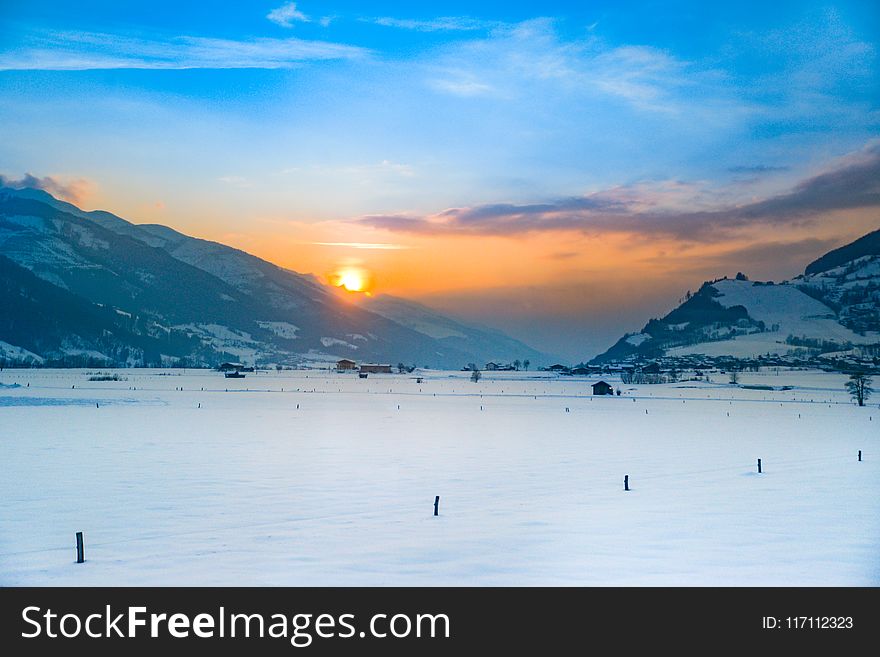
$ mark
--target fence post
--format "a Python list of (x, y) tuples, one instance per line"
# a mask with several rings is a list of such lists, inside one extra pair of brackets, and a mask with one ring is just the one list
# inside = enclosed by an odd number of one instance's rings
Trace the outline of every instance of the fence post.
[(860, 450), (858, 450), (858, 461), (861, 462), (862, 460), (862, 451)]
[(625, 474), (624, 481), (624, 489), (625, 491), (629, 491), (629, 476)]
[(439, 514), (438, 510), (440, 497), (438, 494), (436, 497), (435, 495), (434, 508), (434, 516), (438, 516)]
[(77, 563), (84, 563), (84, 551), (83, 532), (76, 532), (76, 537)]
[(759, 474), (762, 473), (762, 462), (760, 458), (758, 459), (757, 460), (757, 471)]

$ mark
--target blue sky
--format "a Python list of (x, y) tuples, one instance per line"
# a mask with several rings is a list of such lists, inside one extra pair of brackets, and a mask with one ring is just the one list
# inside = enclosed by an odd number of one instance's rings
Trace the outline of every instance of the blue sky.
[[(296, 269), (324, 274), (333, 261), (361, 258), (388, 291), (427, 299), (482, 320), (485, 307), (521, 337), (533, 333), (529, 310), (499, 314), (519, 291), (560, 299), (558, 332), (542, 335), (560, 351), (588, 326), (598, 344), (648, 312), (660, 312), (690, 279), (724, 274), (733, 254), (778, 243), (780, 256), (754, 266), (766, 277), (791, 276), (803, 261), (871, 226), (870, 208), (831, 208), (807, 222), (774, 218), (742, 222), (730, 211), (789, 194), (807, 181), (872, 154), (879, 127), (877, 52), (880, 11), (874, 2), (701, 3), (693, 2), (474, 3), (304, 2), (190, 3), (47, 2), (3, 3), (0, 13), (0, 174), (15, 182), (29, 173), (85, 206), (109, 209), (135, 221), (165, 223), (186, 232), (235, 244)], [(440, 275), (362, 248), (347, 252), (306, 244), (392, 244), (431, 255), (448, 251), (455, 237), (456, 251), (479, 254), (476, 238), (499, 263), (481, 280), (447, 271)], [(613, 253), (630, 272), (647, 271), (646, 239), (662, 262), (631, 312), (607, 310), (603, 294), (583, 292)], [(628, 213), (619, 232), (594, 217), (597, 208)], [(694, 266), (694, 234), (700, 232), (703, 252), (719, 254)], [(502, 263), (520, 263), (533, 243), (534, 261), (506, 270)], [(425, 240), (436, 234), (436, 252)]]

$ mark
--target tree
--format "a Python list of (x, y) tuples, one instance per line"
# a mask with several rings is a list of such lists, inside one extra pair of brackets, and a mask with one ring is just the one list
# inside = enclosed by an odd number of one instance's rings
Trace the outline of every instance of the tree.
[(850, 375), (849, 380), (844, 384), (851, 397), (857, 402), (859, 406), (864, 406), (865, 402), (873, 391), (871, 387), (872, 379), (862, 372), (857, 372)]
[(527, 371), (529, 367), (531, 363), (530, 364), (530, 360), (526, 359), (523, 362), (523, 368)]
[(521, 365), (521, 361), (519, 359), (515, 359), (513, 363), (514, 369), (518, 371), (520, 369)]
[(471, 381), (475, 383), (479, 381), (481, 378), (481, 372), (478, 370), (474, 369), (470, 378)]
[(729, 372), (729, 380), (730, 384), (737, 384), (739, 381), (739, 372), (735, 369), (731, 369)]
[(398, 371), (400, 373), (405, 373), (406, 371), (406, 366), (401, 362), (400, 361), (397, 365)]

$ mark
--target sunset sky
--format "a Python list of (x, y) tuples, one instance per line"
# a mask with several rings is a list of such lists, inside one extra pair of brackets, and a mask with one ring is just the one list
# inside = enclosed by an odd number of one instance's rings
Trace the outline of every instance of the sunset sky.
[(237, 2), (0, 2), (0, 171), (6, 184), (41, 187), (86, 209), (106, 209), (137, 223), (163, 223), (191, 235), (220, 241), (328, 281), (343, 267), (357, 267), (368, 274), (372, 291), (413, 298), (458, 316), (497, 327), (539, 348), (578, 362), (610, 346), (616, 338), (667, 311), (704, 280), (743, 271), (757, 279), (792, 277), (817, 255), (880, 226), (880, 81), (877, 56), (880, 11), (876, 2), (540, 2)]

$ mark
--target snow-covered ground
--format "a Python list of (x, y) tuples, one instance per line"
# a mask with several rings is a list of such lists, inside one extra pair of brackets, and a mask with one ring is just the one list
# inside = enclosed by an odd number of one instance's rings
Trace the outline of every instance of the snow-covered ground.
[[(358, 376), (314, 371), (256, 373), (235, 381), (209, 371), (118, 370), (121, 381), (91, 381), (83, 370), (4, 370), (0, 382), (0, 585), (880, 585), (880, 408), (852, 406), (843, 388), (844, 376), (813, 372), (742, 374), (740, 384), (770, 386), (775, 390), (733, 388), (721, 374), (715, 382), (623, 387), (622, 397), (591, 398), (588, 379), (533, 373), (488, 373), (476, 384), (459, 372)], [(84, 531), (87, 562), (74, 564), (74, 532)], [(440, 517), (432, 516), (434, 495), (440, 495)], [(631, 491), (623, 492), (623, 475), (630, 475)]]

